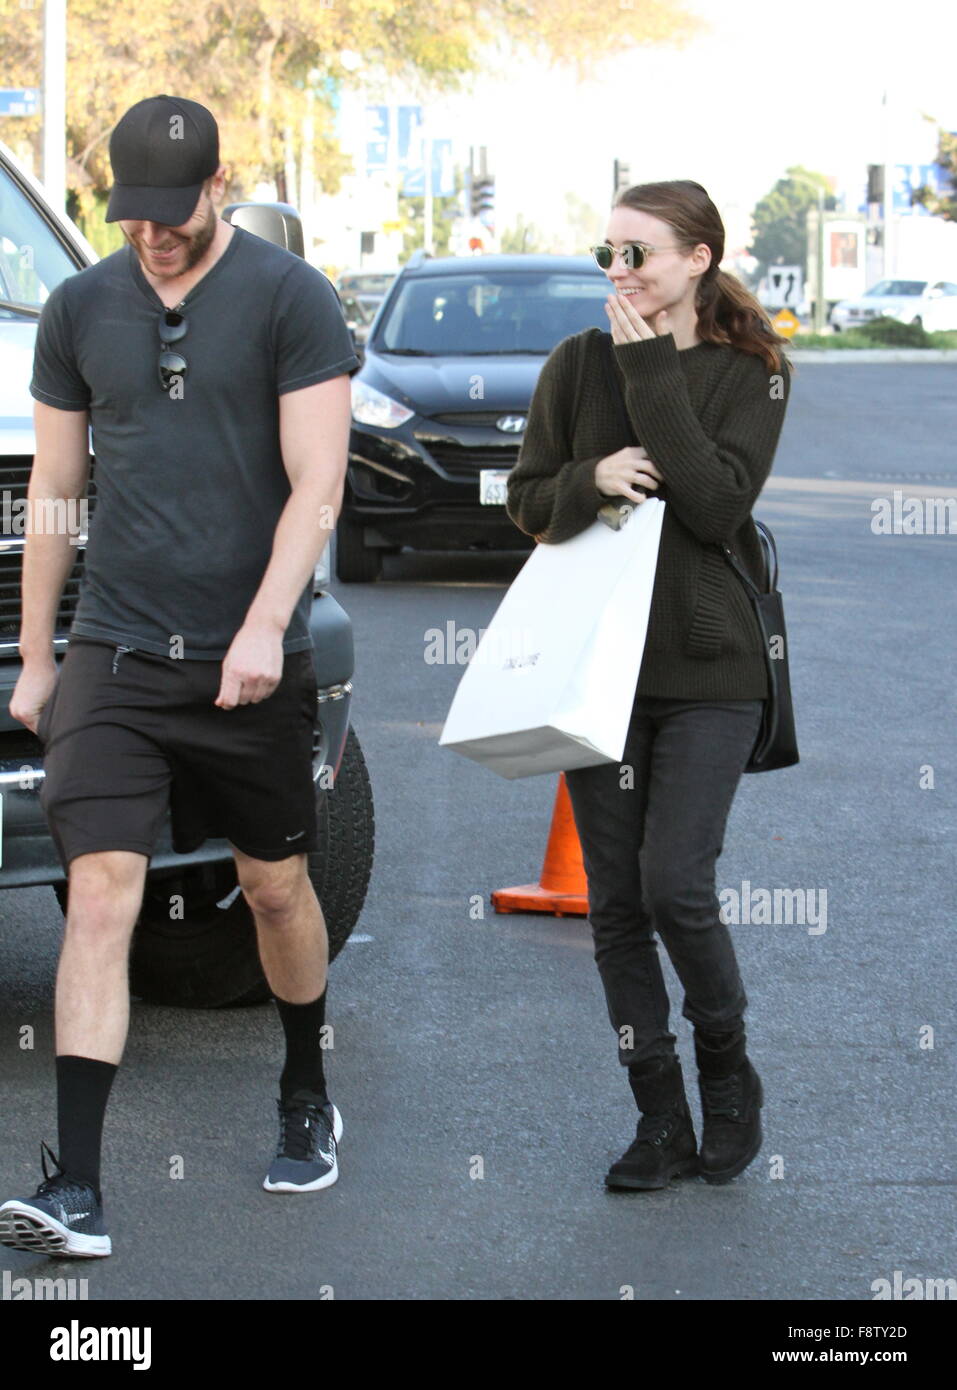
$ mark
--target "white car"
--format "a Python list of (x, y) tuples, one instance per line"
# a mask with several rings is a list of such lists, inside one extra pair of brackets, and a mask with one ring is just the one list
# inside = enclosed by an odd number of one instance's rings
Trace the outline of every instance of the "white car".
[(858, 298), (842, 300), (832, 310), (830, 321), (836, 332), (858, 327), (880, 316), (890, 317), (905, 323), (916, 323), (929, 332), (957, 330), (957, 283), (953, 282), (898, 278), (880, 281)]

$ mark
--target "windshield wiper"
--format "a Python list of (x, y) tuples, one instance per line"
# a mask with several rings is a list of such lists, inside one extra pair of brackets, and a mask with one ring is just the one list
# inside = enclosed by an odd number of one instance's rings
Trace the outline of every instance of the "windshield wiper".
[(413, 348), (392, 349), (384, 348), (378, 348), (377, 350), (380, 354), (391, 355), (426, 356), (434, 356), (437, 355), (421, 349)]
[(0, 298), (0, 310), (15, 312), (31, 318), (35, 318), (39, 319), (41, 312), (41, 308), (36, 306)]

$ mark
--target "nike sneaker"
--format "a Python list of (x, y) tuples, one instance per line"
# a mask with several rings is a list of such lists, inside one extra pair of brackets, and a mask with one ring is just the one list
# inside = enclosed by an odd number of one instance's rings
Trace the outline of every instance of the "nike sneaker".
[[(12, 1248), (55, 1256), (90, 1258), (111, 1255), (111, 1240), (105, 1229), (102, 1202), (91, 1185), (68, 1176), (62, 1169), (58, 1158), (46, 1144), (41, 1144), (41, 1160), (44, 1178), (33, 1197), (8, 1200), (0, 1206), (0, 1243)], [(56, 1171), (52, 1175), (47, 1163), (48, 1154)]]
[(342, 1120), (336, 1106), (308, 1091), (299, 1091), (286, 1103), (277, 1100), (280, 1128), (277, 1151), (263, 1184), (264, 1190), (276, 1192), (301, 1192), (318, 1190), (333, 1185), (338, 1177), (337, 1153), (343, 1130)]

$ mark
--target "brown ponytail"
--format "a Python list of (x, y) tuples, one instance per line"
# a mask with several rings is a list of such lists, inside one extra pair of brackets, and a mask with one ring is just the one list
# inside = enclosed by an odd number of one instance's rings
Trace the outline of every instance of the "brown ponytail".
[(688, 180), (671, 180), (638, 185), (622, 190), (614, 205), (645, 212), (669, 224), (680, 248), (689, 255), (698, 244), (705, 243), (711, 251), (711, 262), (708, 269), (699, 279), (695, 303), (698, 336), (704, 341), (730, 345), (761, 358), (772, 373), (781, 372), (783, 349), (789, 341), (776, 333), (766, 311), (753, 294), (734, 276), (718, 268), (724, 254), (725, 236), (724, 227), (717, 209), (701, 184)]

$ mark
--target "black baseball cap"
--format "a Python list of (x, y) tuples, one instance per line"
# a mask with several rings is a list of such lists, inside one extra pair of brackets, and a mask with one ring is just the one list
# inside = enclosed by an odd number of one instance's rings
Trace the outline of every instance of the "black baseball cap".
[(220, 166), (218, 126), (210, 110), (196, 102), (163, 94), (139, 101), (124, 114), (111, 134), (109, 150), (114, 179), (105, 221), (146, 220), (176, 227), (187, 222), (195, 211), (203, 183)]

